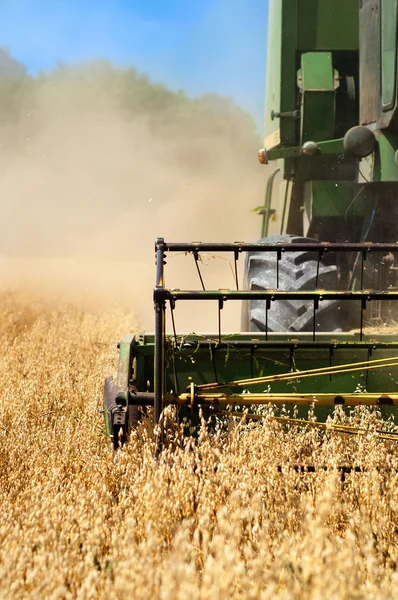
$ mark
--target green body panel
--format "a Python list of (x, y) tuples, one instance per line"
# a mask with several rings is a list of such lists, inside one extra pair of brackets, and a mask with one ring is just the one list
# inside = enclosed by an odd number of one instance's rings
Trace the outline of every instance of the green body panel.
[(398, 46), (397, 39), (398, 4), (397, 0), (361, 0), (360, 15), (361, 73), (360, 89), (361, 103), (361, 125), (370, 125), (377, 130), (388, 130), (398, 132), (397, 57)]
[[(183, 393), (192, 382), (196, 385), (217, 381), (227, 382), (239, 379), (287, 373), (293, 369), (301, 371), (323, 367), (343, 365), (350, 363), (398, 356), (398, 343), (393, 336), (378, 336), (378, 341), (387, 344), (396, 343), (396, 348), (377, 348), (370, 352), (365, 344), (375, 340), (369, 336), (363, 338), (362, 349), (359, 334), (347, 333), (331, 334), (317, 334), (317, 342), (332, 342), (332, 350), (319, 348), (300, 348), (300, 343), (312, 341), (312, 334), (295, 333), (293, 334), (269, 334), (268, 339), (269, 347), (260, 347), (260, 343), (264, 339), (257, 338), (252, 334), (229, 334), (222, 337), (222, 346), (217, 345), (218, 334), (189, 335), (179, 336), (176, 345), (173, 337), (169, 337), (166, 352), (165, 393)], [(331, 393), (337, 396), (362, 391), (385, 394), (396, 392), (398, 385), (398, 367), (369, 371), (362, 371), (283, 382), (272, 383), (269, 387), (264, 384), (250, 386), (250, 392), (289, 393), (304, 393), (308, 394)], [(136, 358), (143, 360), (145, 368), (136, 382), (137, 388), (142, 391), (147, 391), (147, 382), (150, 382), (149, 392), (153, 390), (154, 373), (153, 368), (154, 346), (154, 334), (141, 336), (138, 340), (131, 338), (130, 366), (126, 364), (126, 374), (131, 371), (131, 365)], [(333, 411), (333, 407), (319, 407), (314, 411), (321, 420)], [(271, 347), (272, 344), (281, 341), (297, 344), (297, 349)], [(233, 345), (236, 341), (251, 344), (250, 348), (238, 348)], [(225, 387), (224, 391), (240, 393), (244, 391), (244, 387), (234, 389)], [(380, 406), (386, 417), (394, 409)], [(300, 408), (299, 415), (306, 416), (309, 406)]]
[[(302, 148), (299, 146), (293, 147), (282, 148), (271, 150), (268, 154), (268, 160), (274, 160), (292, 158), (299, 158), (302, 154)], [(340, 139), (331, 140), (320, 142), (318, 144), (320, 154), (329, 155), (344, 154), (343, 138)]]
[(299, 5), (298, 44), (298, 49), (303, 51), (310, 50), (356, 50), (358, 46), (358, 18), (359, 0), (298, 0)]
[[(269, 23), (266, 96), (265, 125), (265, 147), (273, 148), (286, 143), (294, 144), (296, 136), (294, 119), (283, 119), (273, 118), (273, 113), (282, 113), (296, 110), (296, 66), (295, 59), (297, 31), (297, 0), (273, 0), (269, 5)], [(284, 72), (285, 78), (280, 77)]]
[(318, 181), (310, 181), (305, 183), (304, 192), (304, 203), (308, 219), (310, 220), (319, 217), (339, 217), (344, 218), (351, 204), (350, 215), (361, 216), (365, 214), (366, 205), (362, 202), (352, 204), (352, 200), (358, 192), (358, 185), (350, 182)]
[(319, 142), (334, 138), (335, 122), (335, 89), (338, 84), (338, 76), (333, 68), (332, 54), (325, 52), (308, 52), (301, 55), (301, 68), (298, 74), (298, 86), (302, 93), (301, 110), (301, 143), (312, 140)]
[(381, 103), (383, 111), (390, 110), (393, 108), (396, 95), (396, 74), (397, 52), (397, 27), (398, 5), (397, 0), (383, 0), (381, 7)]
[(282, 46), (281, 42), (282, 20), (282, 0), (275, 0), (269, 3), (269, 19), (273, 26), (268, 28), (267, 78), (265, 113), (265, 147), (271, 148), (280, 144), (280, 134), (279, 121), (271, 119), (271, 111), (281, 112), (281, 92), (280, 77), (282, 66)]
[(398, 181), (398, 169), (395, 157), (396, 153), (398, 150), (398, 135), (392, 132), (386, 131), (376, 133), (378, 145), (375, 155), (374, 181)]
[[(299, 8), (298, 0), (282, 0), (282, 62), (281, 67), (285, 77), (280, 79), (279, 85), (281, 86), (281, 113), (292, 111), (296, 109), (297, 95), (295, 80), (297, 69), (295, 56), (298, 32), (296, 26)], [(288, 118), (280, 119), (281, 141), (284, 144), (294, 144), (296, 139), (296, 124), (294, 119)]]
[(275, 213), (272, 211), (271, 207), (272, 195), (274, 187), (275, 180), (280, 172), (280, 168), (277, 168), (268, 179), (267, 183), (265, 196), (264, 203), (264, 207), (258, 211), (262, 216), (261, 238), (267, 237), (269, 228), (270, 219), (272, 219)]
[(335, 88), (334, 73), (332, 61), (332, 54), (329, 52), (308, 52), (301, 55), (301, 70), (299, 76), (301, 75), (302, 80), (299, 86), (304, 92), (315, 91), (328, 91), (333, 92)]
[(119, 345), (119, 360), (118, 367), (117, 386), (118, 390), (122, 391), (128, 389), (131, 377), (132, 370), (131, 353), (131, 348), (133, 343), (135, 343), (135, 336), (127, 333), (122, 339)]

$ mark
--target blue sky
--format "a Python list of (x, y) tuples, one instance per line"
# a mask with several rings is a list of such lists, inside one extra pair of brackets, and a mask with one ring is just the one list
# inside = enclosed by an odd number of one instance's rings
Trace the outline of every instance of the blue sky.
[(181, 88), (190, 95), (199, 95), (205, 92), (214, 92), (230, 96), (253, 115), (261, 130), (264, 99), (268, 0), (0, 0), (0, 45), (9, 47), (14, 57), (23, 62), (31, 73), (52, 68), (59, 61), (70, 63), (93, 58), (108, 58), (121, 65), (133, 65), (156, 81), (160, 81), (175, 89)]

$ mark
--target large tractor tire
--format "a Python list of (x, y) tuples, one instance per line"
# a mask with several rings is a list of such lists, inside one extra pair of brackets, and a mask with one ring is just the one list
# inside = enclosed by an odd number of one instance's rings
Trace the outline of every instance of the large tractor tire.
[[(338, 271), (333, 254), (325, 254), (319, 265), (318, 282), (316, 286), (319, 253), (315, 252), (304, 251), (283, 253), (279, 265), (279, 291), (299, 291), (321, 289), (338, 290)], [(314, 326), (314, 302), (306, 300), (279, 300), (271, 303), (271, 307), (268, 313), (267, 328), (268, 332), (305, 332), (312, 331)], [(245, 270), (245, 289), (252, 290), (277, 289), (277, 252), (253, 252), (248, 255)], [(315, 325), (316, 332), (340, 331), (345, 329), (349, 329), (343, 303), (336, 301), (321, 301), (316, 312)], [(266, 302), (262, 300), (244, 302), (242, 314), (242, 331), (266, 332)], [(288, 235), (281, 235), (261, 239), (262, 243), (292, 243), (317, 242), (312, 239)]]

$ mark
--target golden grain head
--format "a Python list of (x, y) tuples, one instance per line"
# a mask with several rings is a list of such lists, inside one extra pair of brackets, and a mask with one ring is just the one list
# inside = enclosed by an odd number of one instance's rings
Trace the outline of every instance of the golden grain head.
[[(292, 426), (286, 433), (267, 415), (261, 424), (232, 423), (231, 427), (202, 428), (197, 439), (185, 440), (171, 414), (166, 416), (170, 442), (159, 463), (153, 460), (155, 444), (151, 420), (144, 421), (115, 460), (105, 436), (101, 406), (104, 377), (114, 372), (117, 359), (116, 343), (123, 332), (136, 328), (133, 315), (116, 309), (92, 311), (18, 292), (1, 293), (0, 444), (0, 598), (80, 598), (189, 599), (206, 600), (234, 598), (395, 598), (398, 581), (398, 474), (398, 448), (391, 442), (378, 441), (375, 435), (345, 436), (330, 430), (321, 436), (316, 430), (301, 431)], [(314, 474), (298, 474), (288, 466), (298, 461), (332, 466), (347, 461), (368, 466), (366, 472), (348, 474), (343, 486), (340, 475), (334, 468)], [(363, 408), (352, 415), (351, 420), (377, 428), (377, 418)], [(281, 473), (274, 466), (285, 465)]]

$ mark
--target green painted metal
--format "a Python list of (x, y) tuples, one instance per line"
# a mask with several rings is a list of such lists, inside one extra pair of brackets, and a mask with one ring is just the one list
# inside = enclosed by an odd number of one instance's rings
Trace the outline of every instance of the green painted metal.
[[(265, 147), (269, 161), (283, 160), (281, 169), (285, 179), (292, 179), (292, 189), (296, 190), (290, 201), (282, 233), (302, 235), (303, 225), (301, 207), (305, 202), (300, 190), (301, 182), (309, 180), (355, 180), (356, 174), (354, 167), (350, 168), (348, 159), (342, 159), (344, 150), (339, 121), (343, 118), (349, 128), (357, 123), (355, 116), (355, 81), (357, 77), (359, 46), (359, 0), (273, 0), (270, 4), (269, 23), (267, 81), (265, 121)], [(310, 141), (318, 143), (319, 154), (332, 157), (328, 163), (313, 157), (303, 156), (302, 145)], [(280, 203), (283, 196), (279, 193)]]
[[(300, 371), (311, 369), (343, 365), (348, 363), (366, 361), (392, 357), (398, 357), (398, 343), (395, 337), (383, 335), (376, 338), (379, 344), (393, 344), (392, 348), (376, 347), (369, 355), (369, 343), (377, 344), (374, 336), (368, 336), (361, 342), (357, 333), (322, 334), (317, 337), (319, 343), (330, 344), (330, 348), (304, 347), (299, 346), (311, 342), (311, 334), (295, 333), (290, 335), (276, 334), (269, 334), (267, 344), (261, 345), (264, 341), (263, 337), (250, 334), (230, 334), (223, 336), (220, 345), (217, 334), (177, 336), (177, 344), (173, 336), (168, 337), (166, 354), (170, 357), (166, 367), (166, 381), (165, 390), (167, 394), (176, 393), (176, 378), (179, 388), (182, 392), (189, 388), (192, 382), (197, 385), (218, 381), (223, 382), (268, 375), (281, 375), (294, 369)], [(337, 374), (330, 377), (320, 376), (309, 379), (275, 382), (267, 386), (261, 383), (250, 387), (251, 393), (261, 393), (265, 391), (269, 393), (330, 394), (340, 395), (353, 393), (365, 390), (369, 393), (395, 393), (398, 385), (398, 366), (386, 369)], [(136, 341), (135, 347), (136, 356), (154, 357), (154, 335), (147, 335)], [(324, 419), (331, 409), (326, 407), (316, 407), (317, 417)], [(226, 393), (242, 393), (245, 387), (223, 388)], [(147, 379), (153, 381), (153, 361), (148, 363)], [(279, 348), (272, 344), (292, 342), (291, 347)], [(244, 348), (233, 346), (237, 343), (247, 342), (248, 347)], [(299, 413), (304, 416), (309, 409), (301, 408)], [(387, 415), (391, 409), (380, 407)]]
[(281, 112), (281, 86), (280, 77), (282, 66), (282, 46), (281, 42), (282, 28), (282, 0), (275, 0), (269, 3), (269, 22), (273, 25), (269, 27), (268, 40), (267, 65), (266, 105), (265, 106), (265, 138), (264, 147), (271, 148), (279, 146), (281, 140), (280, 133), (279, 121), (275, 121), (271, 116), (272, 111), (276, 113)]
[(261, 238), (267, 237), (269, 228), (269, 221), (272, 216), (271, 202), (275, 179), (280, 172), (280, 168), (277, 168), (268, 179), (267, 183), (264, 207), (260, 213), (263, 217), (262, 219)]
[(397, 0), (382, 0), (381, 7), (381, 100), (383, 111), (390, 110), (393, 108), (396, 96), (396, 83), (397, 75), (396, 71), (397, 63), (397, 35), (398, 13), (398, 5)]
[(269, 150), (279, 146), (299, 144), (295, 121), (293, 114), (298, 108), (297, 67), (301, 53), (324, 50), (330, 53), (334, 51), (351, 53), (358, 51), (358, 12), (359, 0), (272, 0), (269, 5), (268, 51), (265, 121), (265, 147)]
[[(293, 111), (297, 108), (297, 91), (295, 83), (295, 78), (297, 69), (296, 62), (296, 54), (298, 30), (297, 29), (297, 22), (299, 11), (299, 2), (296, 0), (283, 0), (282, 5), (282, 22), (283, 24), (281, 41), (282, 45), (282, 70), (279, 84), (282, 88), (281, 95), (281, 114)], [(281, 140), (282, 144), (294, 144), (297, 137), (295, 120), (291, 118), (280, 118)]]
[(397, 132), (398, 126), (397, 65), (397, 25), (398, 15), (397, 0), (362, 0), (360, 10), (361, 80), (360, 85), (361, 118), (360, 124), (369, 125), (378, 130), (388, 130)]
[[(341, 155), (345, 153), (343, 142), (343, 138), (339, 139), (316, 142), (319, 148), (320, 154), (325, 155), (334, 155), (341, 154)], [(271, 150), (267, 154), (270, 161), (289, 158), (297, 158), (302, 156), (302, 149), (301, 145), (296, 147), (289, 147)]]
[(275, 118), (274, 114), (282, 114), (296, 110), (297, 93), (296, 88), (296, 64), (295, 59), (297, 43), (297, 23), (298, 5), (297, 0), (273, 0), (269, 5), (269, 23), (266, 96), (265, 123), (265, 148), (277, 147), (281, 144), (294, 144), (296, 140), (295, 118)]
[(335, 88), (335, 74), (332, 61), (332, 54), (329, 52), (306, 52), (301, 55), (301, 69), (299, 72), (299, 88), (304, 92), (316, 91), (317, 92), (334, 92)]
[(119, 362), (118, 367), (117, 386), (118, 390), (126, 390), (128, 387), (130, 382), (132, 371), (132, 349), (135, 343), (135, 336), (128, 334), (124, 336), (119, 345)]
[(338, 74), (333, 67), (332, 53), (327, 52), (310, 52), (301, 54), (301, 68), (298, 73), (298, 86), (301, 92), (301, 143), (312, 140), (318, 142), (333, 139), (335, 127), (335, 109), (336, 105), (335, 90), (339, 86)]
[(357, 50), (359, 43), (359, 33), (358, 20), (359, 0), (298, 0), (299, 8), (298, 39), (298, 49), (303, 51), (314, 50), (329, 50), (342, 51)]
[(313, 300), (318, 298), (322, 301), (331, 300), (342, 300), (357, 301), (358, 303), (362, 300), (367, 301), (383, 299), (386, 295), (393, 300), (398, 300), (398, 290), (372, 291), (368, 289), (360, 290), (340, 291), (322, 290), (318, 289), (309, 291), (305, 290), (293, 291), (282, 291), (270, 288), (264, 291), (251, 290), (250, 292), (246, 291), (227, 290), (199, 290), (194, 292), (195, 297), (192, 296), (193, 292), (185, 290), (174, 290), (165, 292), (169, 297), (175, 300), (182, 300), (193, 301), (200, 300), (205, 301), (252, 300), (265, 300), (268, 296), (272, 301), (283, 300)]
[(347, 214), (348, 209), (350, 209), (350, 216), (362, 217), (365, 213), (366, 205), (364, 202), (352, 202), (356, 194), (359, 192), (357, 184), (350, 182), (318, 181), (309, 181), (305, 183), (304, 192), (304, 201), (308, 219), (310, 220), (317, 217), (336, 217), (345, 218)]
[(375, 155), (375, 164), (373, 177), (375, 181), (383, 182), (392, 181), (398, 182), (398, 167), (395, 159), (396, 153), (398, 150), (398, 135), (389, 131), (384, 131), (382, 132), (377, 132), (376, 135), (378, 146)]

